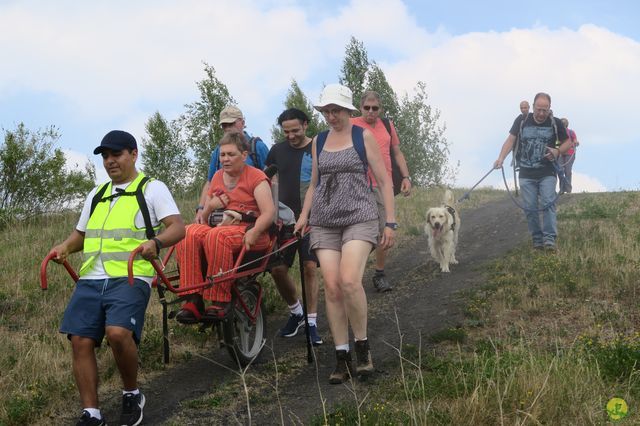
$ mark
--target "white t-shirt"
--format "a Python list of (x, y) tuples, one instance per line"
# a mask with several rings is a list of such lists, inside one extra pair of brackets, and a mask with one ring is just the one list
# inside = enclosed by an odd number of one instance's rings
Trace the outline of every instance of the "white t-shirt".
[[(156, 180), (150, 180), (145, 187), (144, 196), (147, 204), (152, 225), (154, 227), (158, 226), (161, 220), (172, 215), (180, 214), (179, 210), (169, 190), (163, 182)], [(84, 234), (86, 230), (90, 216), (91, 202), (98, 188), (94, 188), (88, 195), (85, 201), (76, 229)], [(104, 279), (109, 277), (104, 268), (101, 260), (99, 259), (93, 264), (93, 268), (86, 274), (81, 277), (84, 279)], [(138, 211), (134, 220), (136, 227), (143, 229), (145, 226), (141, 211)], [(131, 182), (117, 185), (112, 185), (112, 194), (116, 193), (116, 188), (125, 189)], [(135, 276), (151, 284), (152, 277)], [(111, 208), (118, 198), (116, 198), (111, 201)]]

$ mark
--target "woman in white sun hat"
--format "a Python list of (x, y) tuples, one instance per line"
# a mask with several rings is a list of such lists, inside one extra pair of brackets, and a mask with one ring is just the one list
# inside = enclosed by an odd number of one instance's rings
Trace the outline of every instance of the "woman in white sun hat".
[[(351, 111), (358, 111), (352, 104), (352, 93), (350, 89), (338, 84), (330, 84), (325, 87), (315, 108), (322, 113), (331, 129), (317, 135), (313, 142), (312, 154), (313, 160), (311, 184), (306, 194), (301, 214), (296, 226), (296, 231), (302, 231), (308, 222), (311, 228), (311, 246), (319, 260), (325, 288), (325, 297), (327, 316), (336, 349), (337, 366), (329, 378), (330, 383), (339, 384), (354, 376), (364, 377), (374, 372), (367, 335), (367, 303), (362, 281), (366, 262), (371, 251), (379, 244), (384, 248), (393, 247), (396, 228), (392, 185), (384, 167), (378, 145), (372, 133), (350, 123)], [(386, 225), (383, 236), (379, 238), (377, 206), (367, 174), (367, 168), (371, 169), (381, 191), (386, 208)], [(355, 339), (356, 371), (352, 370), (349, 346), (349, 323)]]

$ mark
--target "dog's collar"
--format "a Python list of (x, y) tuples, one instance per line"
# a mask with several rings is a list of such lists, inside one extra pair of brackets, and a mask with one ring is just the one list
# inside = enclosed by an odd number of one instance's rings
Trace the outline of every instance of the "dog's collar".
[(451, 228), (450, 228), (452, 231), (455, 230), (456, 222), (456, 217), (455, 212), (456, 212), (454, 208), (450, 206), (446, 205), (445, 206), (445, 207), (449, 213), (450, 213), (453, 219), (453, 223), (451, 224)]

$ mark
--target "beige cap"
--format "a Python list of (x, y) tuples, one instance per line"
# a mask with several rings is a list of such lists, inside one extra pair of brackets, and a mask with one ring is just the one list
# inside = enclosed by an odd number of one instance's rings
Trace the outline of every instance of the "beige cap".
[(240, 109), (235, 106), (226, 106), (221, 112), (219, 118), (219, 124), (230, 123), (234, 123), (238, 119), (244, 119), (243, 115)]
[(322, 91), (319, 102), (313, 106), (315, 109), (319, 110), (328, 105), (333, 104), (352, 111), (358, 111), (352, 104), (352, 92), (348, 87), (338, 84), (329, 84)]

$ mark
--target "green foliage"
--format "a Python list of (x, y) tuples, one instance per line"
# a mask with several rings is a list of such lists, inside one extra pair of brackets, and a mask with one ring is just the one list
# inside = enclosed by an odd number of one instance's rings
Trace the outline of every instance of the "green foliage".
[(440, 111), (429, 106), (426, 84), (420, 80), (416, 85), (413, 95), (405, 94), (400, 100), (390, 85), (383, 71), (375, 61), (370, 62), (363, 43), (352, 37), (347, 47), (339, 81), (351, 89), (354, 96), (354, 106), (359, 107), (362, 93), (367, 90), (374, 90), (380, 95), (382, 104), (387, 116), (393, 120), (401, 143), (401, 148), (414, 184), (423, 186), (441, 184), (447, 180), (453, 180), (456, 171), (448, 166), (449, 144), (444, 135), (446, 127), (438, 125)]
[[(293, 79), (284, 104), (285, 109), (296, 108), (304, 112), (309, 118), (309, 123), (307, 131), (307, 135), (311, 137), (316, 135), (321, 131), (326, 130), (327, 126), (320, 118), (319, 113), (314, 109), (312, 104), (300, 88), (296, 80)], [(284, 136), (282, 130), (276, 123), (272, 128), (271, 132), (274, 143), (279, 142), (284, 140)]]
[[(640, 364), (640, 334), (636, 333), (630, 336), (618, 335), (610, 341), (606, 341), (597, 336), (580, 336), (579, 341), (582, 350), (598, 364), (600, 374), (607, 380), (624, 380), (634, 375), (637, 371)], [(640, 390), (638, 387), (636, 391)]]
[(400, 108), (397, 96), (395, 92), (390, 85), (382, 69), (374, 61), (369, 70), (367, 77), (367, 90), (372, 90), (378, 93), (381, 98), (381, 105), (387, 117), (395, 121), (399, 115)]
[(405, 93), (400, 102), (400, 110), (395, 122), (402, 149), (404, 155), (414, 183), (425, 186), (443, 183), (447, 179), (452, 178), (455, 173), (448, 165), (449, 145), (444, 135), (446, 127), (437, 125), (440, 115), (439, 110), (433, 108), (427, 103), (428, 99), (425, 82), (418, 82), (412, 97)]
[(213, 67), (205, 63), (204, 71), (207, 77), (196, 83), (200, 96), (198, 100), (185, 105), (186, 111), (178, 120), (181, 131), (184, 135), (187, 146), (192, 150), (194, 158), (194, 169), (198, 174), (194, 178), (196, 186), (205, 180), (211, 156), (217, 145), (217, 141), (221, 138), (223, 133), (221, 127), (217, 124), (220, 113), (224, 107), (235, 103), (234, 99), (229, 93), (227, 86), (217, 78)]
[(363, 43), (352, 36), (349, 43), (346, 48), (345, 52), (345, 56), (341, 70), (339, 79), (339, 83), (350, 88), (353, 93), (353, 98), (354, 106), (358, 107), (361, 95), (364, 91), (366, 86), (366, 79), (370, 64), (368, 59), (368, 55)]
[(146, 175), (156, 178), (164, 182), (174, 194), (179, 191), (184, 191), (190, 183), (190, 178), (189, 174), (191, 167), (186, 144), (179, 136), (179, 130), (175, 122), (170, 123), (157, 111), (150, 117), (145, 126), (148, 138), (143, 138), (144, 148), (144, 153), (142, 157), (143, 169)]
[(91, 163), (86, 164), (84, 170), (78, 167), (67, 170), (65, 156), (60, 148), (54, 148), (59, 136), (56, 127), (50, 127), (43, 130), (31, 131), (22, 122), (13, 130), (4, 130), (4, 142), (0, 149), (0, 228), (12, 220), (26, 218), (46, 212), (55, 212), (63, 209), (76, 207), (86, 194), (95, 184), (95, 170)]

